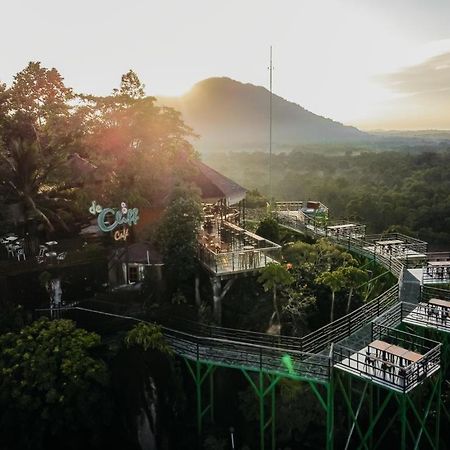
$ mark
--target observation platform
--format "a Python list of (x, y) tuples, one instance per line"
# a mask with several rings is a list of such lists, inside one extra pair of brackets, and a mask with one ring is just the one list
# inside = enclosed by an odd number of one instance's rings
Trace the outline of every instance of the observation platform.
[(431, 298), (427, 303), (423, 302), (419, 303), (412, 311), (403, 318), (403, 322), (413, 325), (435, 329), (443, 332), (450, 333), (450, 301), (442, 299)]
[(418, 386), (427, 378), (440, 369), (440, 348), (441, 344), (415, 335), (391, 328), (373, 324), (372, 334), (373, 340), (360, 349), (356, 349), (337, 344), (333, 352), (334, 367), (389, 389), (402, 393), (409, 392)]
[(276, 262), (276, 257), (281, 246), (264, 238), (246, 230), (239, 226), (231, 222), (214, 218), (215, 222), (201, 230), (198, 237), (198, 258), (201, 263), (207, 270), (215, 275), (224, 277), (237, 274), (255, 271), (265, 267), (269, 263)]
[(450, 284), (450, 261), (429, 261), (426, 266), (423, 267), (422, 273), (423, 283), (426, 284)]

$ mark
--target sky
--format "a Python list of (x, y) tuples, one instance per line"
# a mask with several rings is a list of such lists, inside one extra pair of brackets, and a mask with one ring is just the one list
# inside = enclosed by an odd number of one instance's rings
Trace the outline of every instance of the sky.
[(450, 129), (450, 0), (210, 0), (129, 0), (125, 3), (114, 0), (14, 0), (2, 4), (0, 35), (0, 81), (10, 84), (14, 75), (32, 61), (41, 61), (44, 66), (58, 68), (66, 83), (80, 93), (107, 94), (118, 85), (121, 75), (132, 68), (146, 85), (147, 94), (170, 96), (185, 94), (197, 81), (214, 76), (227, 76), (240, 81), (269, 87), (269, 47), (273, 45), (273, 92), (313, 112), (362, 129)]

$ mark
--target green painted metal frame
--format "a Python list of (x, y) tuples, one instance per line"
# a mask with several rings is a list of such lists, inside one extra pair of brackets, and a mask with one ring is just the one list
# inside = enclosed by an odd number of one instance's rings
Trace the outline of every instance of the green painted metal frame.
[[(211, 422), (214, 422), (214, 372), (217, 366), (209, 363), (203, 363), (198, 360), (196, 361), (192, 361), (186, 358), (183, 358), (194, 381), (196, 390), (196, 400), (197, 422), (197, 429), (199, 437), (202, 435), (203, 421), (204, 416), (209, 412)], [(209, 379), (209, 403), (203, 408), (202, 394), (204, 381)], [(202, 369), (204, 365), (205, 370)]]
[[(428, 380), (426, 384), (431, 385), (431, 392), (422, 408), (418, 408), (414, 398), (422, 387), (417, 387), (415, 391), (408, 393), (400, 393), (377, 385), (370, 381), (363, 380), (355, 375), (343, 372), (335, 376), (336, 382), (336, 389), (341, 394), (351, 425), (346, 441), (345, 449), (354, 448), (367, 450), (380, 448), (387, 433), (391, 430), (395, 423), (399, 422), (400, 430), (400, 450), (419, 449), (422, 441), (426, 440), (426, 448), (438, 450), (440, 441), (440, 413), (442, 409), (441, 389), (443, 372), (439, 371)], [(374, 432), (376, 427), (387, 408), (394, 400), (398, 407), (381, 433), (375, 436)], [(343, 383), (344, 376), (357, 381), (363, 387), (356, 408), (352, 402), (352, 382)], [(358, 420), (365, 404), (366, 420), (368, 419), (367, 429), (363, 430)], [(434, 432), (430, 432), (428, 422), (433, 416), (435, 410)], [(359, 438), (359, 443), (355, 448), (355, 443), (351, 441), (355, 430)], [(380, 405), (380, 397), (384, 393), (384, 398)], [(413, 428), (410, 423), (414, 421), (417, 426)], [(379, 392), (374, 396), (374, 389)], [(374, 410), (374, 399), (377, 404)]]
[[(416, 334), (442, 343), (441, 350), (441, 365), (440, 371), (441, 382), (440, 391), (441, 393), (443, 378), (448, 378), (450, 367), (450, 334), (444, 331), (430, 327), (425, 327), (417, 325), (407, 324), (402, 323), (401, 326), (405, 326), (406, 329)], [(441, 412), (449, 423), (450, 421), (450, 412), (441, 397), (440, 406), (436, 412), (440, 419)], [(439, 438), (439, 422), (438, 420), (436, 434)]]
[[(281, 377), (278, 375), (273, 375), (261, 371), (257, 372), (257, 381), (255, 382), (250, 373), (245, 369), (241, 368), (241, 370), (253, 389), (257, 397), (259, 405), (259, 422), (260, 444), (260, 450), (265, 450), (265, 442), (266, 430), (270, 425), (271, 433), (271, 450), (276, 450), (276, 410), (275, 406), (276, 396), (276, 386)], [(265, 401), (266, 397), (270, 395), (270, 407), (266, 408)], [(269, 409), (269, 416), (266, 421), (266, 410)]]
[[(335, 406), (334, 408), (335, 390), (334, 371), (331, 370), (329, 383), (316, 383), (312, 381), (308, 381), (312, 391), (318, 400), (326, 415), (326, 426), (325, 445), (326, 450), (333, 450), (334, 446), (334, 414)], [(325, 393), (321, 395), (319, 388), (324, 386)]]

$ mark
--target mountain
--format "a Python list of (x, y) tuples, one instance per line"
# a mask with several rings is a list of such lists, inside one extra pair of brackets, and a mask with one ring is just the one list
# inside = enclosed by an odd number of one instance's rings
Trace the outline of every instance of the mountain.
[[(159, 97), (158, 102), (163, 105), (173, 107), (181, 112), (184, 120), (200, 137), (195, 146), (201, 150), (228, 149), (256, 149), (268, 146), (269, 136), (269, 110), (270, 92), (263, 87), (242, 83), (225, 77), (205, 79), (194, 85), (188, 93), (180, 97)], [(311, 113), (299, 105), (288, 101), (274, 94), (272, 98), (273, 112), (273, 140), (274, 148), (305, 143), (344, 142), (354, 142), (364, 140), (369, 136), (357, 129)]]

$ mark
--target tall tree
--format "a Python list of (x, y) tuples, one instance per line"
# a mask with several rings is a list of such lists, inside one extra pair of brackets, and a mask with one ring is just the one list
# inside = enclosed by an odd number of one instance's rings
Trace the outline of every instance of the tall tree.
[(163, 219), (159, 227), (160, 244), (168, 274), (171, 280), (171, 284), (173, 291), (182, 286), (193, 277), (196, 266), (197, 236), (202, 216), (202, 209), (199, 196), (197, 191), (191, 188), (178, 186), (174, 191), (172, 195), (172, 199), (166, 211)]
[(89, 443), (108, 422), (110, 407), (108, 391), (109, 381), (107, 368), (102, 359), (97, 356), (100, 343), (100, 336), (77, 328), (73, 322), (65, 320), (52, 321), (41, 319), (17, 332), (4, 334), (0, 338), (0, 427), (2, 431), (0, 438), (0, 447), (5, 448), (39, 449), (44, 448), (78, 448), (82, 441), (89, 436), (83, 447), (90, 447)]
[(349, 290), (346, 309), (346, 315), (350, 312), (351, 301), (354, 291), (358, 288), (364, 283), (368, 280), (368, 275), (367, 271), (358, 268), (353, 266), (347, 266), (342, 269), (345, 280), (345, 285)]
[(344, 288), (346, 279), (345, 274), (342, 267), (330, 272), (324, 272), (319, 275), (316, 279), (316, 283), (322, 284), (326, 286), (330, 289), (331, 293), (330, 320), (331, 323), (334, 319), (335, 294), (340, 291)]
[(277, 299), (277, 288), (282, 287), (288, 286), (293, 283), (294, 279), (287, 269), (283, 266), (279, 264), (275, 263), (269, 263), (262, 269), (258, 280), (263, 286), (265, 291), (272, 291), (272, 296), (274, 315), (277, 324), (280, 324), (280, 313), (278, 304)]
[(189, 161), (197, 155), (188, 139), (194, 136), (193, 131), (182, 121), (179, 111), (157, 105), (156, 98), (145, 95), (144, 86), (134, 71), (130, 71), (122, 76), (120, 87), (114, 90), (112, 95), (104, 97), (82, 96), (85, 102), (86, 122), (88, 129), (85, 140), (87, 146), (99, 165), (107, 168), (109, 200), (117, 202), (121, 200), (126, 190), (129, 202), (139, 200), (141, 204), (153, 205), (161, 202), (162, 198), (166, 197), (172, 188), (175, 179), (190, 171)]
[(62, 181), (58, 182), (53, 177), (53, 172), (59, 169), (55, 159), (51, 162), (44, 155), (36, 141), (31, 142), (18, 139), (10, 143), (9, 152), (0, 151), (0, 191), (6, 200), (19, 206), (20, 210), (19, 214), (25, 221), (36, 220), (43, 223), (49, 231), (54, 231), (54, 224), (58, 222), (63, 228), (68, 229), (67, 220), (73, 207), (72, 203), (73, 193), (72, 188)]
[(78, 148), (80, 135), (82, 131), (79, 118), (71, 102), (75, 98), (72, 90), (65, 86), (62, 78), (56, 69), (43, 68), (39, 62), (31, 62), (25, 69), (16, 75), (10, 88), (0, 87), (0, 153), (0, 169), (1, 177), (0, 192), (9, 203), (16, 203), (21, 207), (23, 217), (34, 219), (44, 224), (48, 229), (53, 230), (55, 222), (64, 224), (63, 215), (64, 207), (68, 205), (68, 194), (71, 189), (68, 173), (67, 156)]

